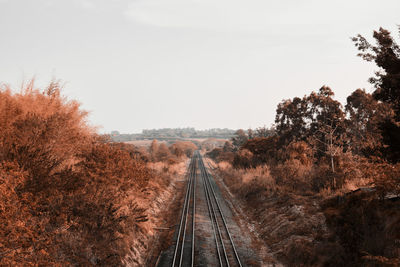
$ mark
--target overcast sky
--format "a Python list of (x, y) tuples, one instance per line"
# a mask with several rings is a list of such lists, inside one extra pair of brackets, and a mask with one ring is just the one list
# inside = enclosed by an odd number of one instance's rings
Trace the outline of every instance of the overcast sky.
[(0, 0), (0, 80), (18, 90), (22, 81), (35, 77), (39, 87), (46, 85), (52, 78), (60, 79), (66, 84), (63, 94), (82, 103), (83, 108), (91, 112), (89, 118), (92, 125), (101, 126), (100, 131), (138, 132), (143, 129), (168, 127), (225, 128), (242, 128), (268, 126), (273, 123), (277, 104), (283, 99), (301, 96), (326, 85), (331, 87), (340, 101), (344, 102), (347, 95), (358, 88), (372, 89), (367, 80), (376, 68), (372, 63), (363, 62), (349, 38), (359, 33), (370, 38), (373, 31), (381, 26), (390, 30), (398, 37), (396, 24), (400, 24), (400, 0), (394, 0), (334, 0), (139, 0)]

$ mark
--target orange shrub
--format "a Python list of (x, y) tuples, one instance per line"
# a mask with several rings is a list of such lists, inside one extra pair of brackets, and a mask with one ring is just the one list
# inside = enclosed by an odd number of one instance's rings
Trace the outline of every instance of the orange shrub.
[(23, 93), (12, 93), (10, 89), (3, 86), (0, 91), (0, 225), (0, 265), (46, 265), (57, 266), (74, 265), (87, 266), (92, 265), (117, 266), (122, 264), (122, 260), (130, 250), (136, 233), (140, 230), (140, 223), (147, 220), (145, 209), (139, 207), (138, 203), (145, 198), (145, 191), (154, 173), (147, 168), (140, 153), (132, 147), (110, 143), (102, 137), (96, 135), (86, 123), (86, 112), (80, 110), (77, 102), (67, 100), (60, 95), (60, 89), (58, 83), (53, 83), (43, 92), (34, 89), (31, 82)]

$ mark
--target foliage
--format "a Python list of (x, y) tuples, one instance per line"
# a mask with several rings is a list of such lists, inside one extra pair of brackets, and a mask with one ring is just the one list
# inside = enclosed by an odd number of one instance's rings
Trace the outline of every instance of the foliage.
[(37, 265), (63, 266), (68, 265), (84, 265), (117, 266), (122, 264), (122, 260), (130, 250), (135, 234), (140, 231), (141, 223), (146, 220), (146, 210), (138, 206), (139, 200), (145, 198), (143, 191), (147, 188), (148, 182), (154, 175), (145, 165), (134, 148), (123, 145), (114, 144), (96, 134), (86, 124), (86, 112), (81, 111), (77, 102), (67, 100), (60, 95), (60, 86), (53, 82), (43, 93), (35, 89), (30, 82), (23, 93), (13, 93), (4, 85), (0, 92), (0, 222), (2, 226), (0, 232), (0, 265), (14, 265), (18, 266)]
[(245, 150), (251, 153), (251, 158), (246, 158), (246, 153), (241, 153), (240, 151), (236, 154), (232, 165), (236, 168), (245, 168), (256, 167), (256, 166), (274, 162), (277, 158), (277, 148), (276, 150), (277, 139), (274, 135), (270, 137), (259, 137), (249, 140), (242, 146), (241, 150)]
[(249, 138), (245, 131), (242, 129), (240, 129), (235, 132), (235, 136), (233, 137), (232, 138), (232, 144), (234, 148), (234, 150), (238, 150)]
[(280, 146), (284, 146), (289, 144), (294, 141), (305, 141), (311, 137), (315, 140), (314, 145), (317, 153), (320, 157), (329, 150), (328, 143), (333, 140), (339, 141), (344, 132), (344, 113), (340, 103), (332, 98), (335, 93), (328, 87), (324, 86), (319, 89), (318, 93), (313, 92), (308, 96), (301, 98), (296, 97), (291, 100), (285, 100), (278, 105), (275, 122), (276, 124), (277, 134), (279, 137)]
[(168, 162), (172, 164), (177, 162), (184, 157), (191, 157), (195, 150), (199, 149), (195, 144), (189, 141), (178, 141), (174, 143), (168, 147), (166, 143), (163, 142), (159, 144), (155, 138), (148, 149), (149, 156), (152, 162)]
[(380, 123), (390, 118), (392, 114), (390, 107), (386, 104), (375, 100), (372, 95), (365, 92), (365, 90), (358, 89), (351, 94), (351, 95), (347, 97), (346, 112), (348, 114), (348, 118), (346, 122), (347, 130), (347, 135), (349, 139), (350, 148), (353, 153), (367, 157), (379, 156), (383, 156), (384, 151), (382, 145), (383, 139), (382, 134), (382, 130), (380, 127)]
[(189, 141), (177, 141), (169, 147), (170, 150), (172, 154), (179, 158), (180, 157), (184, 156), (189, 157), (191, 157), (195, 150), (199, 149), (198, 148), (195, 144)]
[[(293, 235), (291, 246), (281, 249), (283, 237), (279, 236), (276, 242), (280, 250), (287, 254), (286, 260), (289, 265), (298, 266), (396, 266), (400, 265), (398, 243), (400, 230), (398, 226), (400, 215), (398, 203), (400, 192), (400, 49), (387, 30), (380, 29), (372, 34), (377, 44), (372, 46), (361, 34), (353, 39), (357, 48), (362, 51), (359, 55), (368, 61), (374, 61), (381, 70), (369, 81), (375, 85), (376, 89), (371, 95), (362, 89), (357, 89), (348, 96), (344, 108), (334, 97), (334, 92), (326, 85), (306, 96), (283, 100), (277, 107), (273, 135), (259, 136), (252, 129), (238, 131), (232, 139), (234, 149), (230, 153), (228, 149), (217, 148), (207, 154), (219, 163), (219, 171), (225, 182), (233, 191), (243, 198), (258, 219), (261, 226), (269, 222), (263, 216), (268, 213), (263, 206), (270, 200), (275, 201), (283, 195), (301, 199), (300, 207), (308, 202), (326, 201), (322, 208), (331, 231), (329, 235), (311, 237), (303, 233)], [(233, 160), (222, 163), (223, 155), (233, 153)], [(293, 208), (288, 204), (278, 203), (284, 206), (284, 212)], [(290, 229), (295, 226), (289, 222), (283, 228)], [(296, 212), (294, 220), (303, 213), (301, 209)], [(270, 243), (271, 237), (266, 235), (265, 240)], [(281, 229), (272, 231), (281, 234)], [(338, 252), (332, 257), (332, 251)]]
[(375, 72), (376, 76), (371, 78), (370, 81), (376, 88), (372, 96), (377, 100), (387, 104), (394, 110), (394, 117), (383, 120), (380, 124), (382, 131), (383, 141), (387, 148), (385, 151), (385, 157), (393, 162), (397, 162), (400, 161), (400, 48), (393, 38), (388, 30), (381, 28), (377, 31), (374, 31), (373, 36), (377, 44), (375, 45), (370, 44), (367, 39), (360, 35), (352, 38), (357, 48), (361, 51), (358, 55), (367, 61), (374, 61), (381, 71)]

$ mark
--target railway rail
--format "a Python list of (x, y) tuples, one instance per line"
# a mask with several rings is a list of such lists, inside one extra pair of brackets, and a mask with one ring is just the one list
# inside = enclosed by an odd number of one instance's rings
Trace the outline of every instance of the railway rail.
[[(202, 182), (210, 222), (212, 226), (213, 236), (215, 243), (215, 255), (220, 266), (242, 266), (241, 262), (231, 235), (229, 229), (228, 224), (224, 216), (215, 187), (212, 177), (205, 166), (203, 159), (200, 153), (196, 151), (193, 156), (189, 165), (187, 177), (188, 179), (184, 201), (182, 209), (180, 222), (178, 230), (174, 253), (171, 266), (173, 267), (180, 266), (196, 266), (196, 216), (196, 184)], [(201, 181), (197, 181), (198, 177)]]
[[(171, 267), (180, 266), (194, 266), (194, 262), (195, 236), (195, 192), (196, 166), (197, 162), (195, 157), (192, 157), (188, 170), (188, 180), (186, 192), (179, 227), (172, 263)], [(188, 252), (190, 255), (190, 261), (188, 258)], [(192, 225), (190, 225), (190, 218), (192, 222)], [(191, 231), (191, 234), (186, 234)], [(192, 209), (189, 209), (191, 205)], [(190, 251), (189, 253), (188, 247), (189, 247)]]

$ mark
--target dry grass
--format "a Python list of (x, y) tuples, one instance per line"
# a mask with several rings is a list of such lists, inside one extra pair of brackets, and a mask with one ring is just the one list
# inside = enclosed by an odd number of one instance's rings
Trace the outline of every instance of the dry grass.
[(253, 223), (256, 228), (258, 233), (278, 260), (288, 266), (312, 266), (316, 263), (321, 265), (326, 261), (333, 257), (332, 253), (338, 249), (336, 244), (326, 243), (326, 238), (329, 234), (326, 227), (323, 213), (320, 210), (314, 199), (307, 197), (294, 194), (291, 188), (277, 184), (275, 178), (272, 176), (270, 168), (266, 165), (259, 166), (256, 168), (244, 170), (242, 169), (234, 169), (228, 162), (219, 162), (215, 170), (229, 188), (232, 193), (241, 201), (244, 207), (242, 209)]
[[(150, 220), (158, 215), (153, 206), (154, 200), (165, 192), (170, 182), (170, 174), (181, 172), (184, 164), (157, 166), (153, 169), (146, 165), (140, 153), (132, 145), (113, 143), (95, 133), (86, 123), (86, 113), (80, 109), (77, 102), (67, 100), (61, 96), (58, 84), (53, 83), (44, 91), (35, 90), (32, 82), (24, 92), (17, 94), (3, 87), (0, 91), (0, 225), (0, 266), (29, 266), (33, 265), (46, 266), (121, 266), (124, 262), (134, 266), (143, 266), (144, 251), (149, 245), (151, 234)], [(126, 262), (126, 255), (135, 255)], [(166, 168), (167, 172), (160, 173)]]
[[(385, 192), (397, 192), (396, 182), (399, 176), (400, 165), (393, 165), (363, 161), (346, 154), (338, 164), (337, 173), (332, 173), (328, 164), (314, 165), (292, 158), (272, 166), (264, 165), (248, 169), (234, 169), (229, 162), (212, 163), (219, 175), (230, 189), (243, 203), (243, 209), (253, 221), (260, 235), (269, 246), (276, 257), (288, 266), (397, 266), (399, 254), (396, 243), (398, 239), (399, 228), (396, 226), (400, 220), (400, 211), (397, 200), (385, 200)], [(370, 187), (377, 184), (376, 190), (369, 193), (352, 193), (352, 191), (361, 187)], [(338, 186), (332, 187), (333, 176), (336, 180)], [(381, 186), (378, 181), (383, 181)]]
[(165, 173), (176, 176), (180, 176), (184, 174), (185, 174), (187, 167), (186, 165), (187, 159), (171, 165), (166, 162), (151, 162), (147, 164), (148, 167), (153, 170), (161, 174), (161, 173)]

